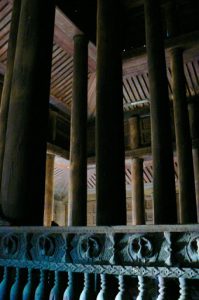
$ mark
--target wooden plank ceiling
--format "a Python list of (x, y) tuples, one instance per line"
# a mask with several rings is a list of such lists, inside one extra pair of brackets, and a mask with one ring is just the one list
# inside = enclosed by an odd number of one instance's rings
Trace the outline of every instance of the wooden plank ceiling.
[[(51, 80), (51, 97), (56, 103), (60, 103), (70, 111), (72, 98), (73, 60), (73, 47), (71, 42), (70, 44), (66, 38), (64, 41), (64, 35), (68, 35), (71, 39), (76, 29), (74, 25), (57, 8), (56, 12), (55, 29), (53, 49)], [(145, 58), (133, 59), (124, 60), (123, 69), (123, 95), (124, 111), (128, 111), (135, 110), (139, 107), (149, 106), (150, 97), (149, 94), (149, 87), (146, 56)], [(8, 43), (11, 15), (12, 13), (12, 0), (0, 0), (0, 72), (4, 74), (6, 67)], [(187, 96), (192, 97), (199, 93), (199, 52), (197, 50), (190, 56), (188, 52), (185, 58), (185, 70), (187, 89)], [(93, 44), (89, 54), (92, 60), (89, 64), (88, 81), (88, 113), (90, 118), (95, 117), (95, 109), (96, 97), (95, 88), (96, 84), (95, 67), (96, 51)], [(171, 100), (172, 99), (171, 74), (169, 60), (167, 66), (168, 82), (168, 86)]]

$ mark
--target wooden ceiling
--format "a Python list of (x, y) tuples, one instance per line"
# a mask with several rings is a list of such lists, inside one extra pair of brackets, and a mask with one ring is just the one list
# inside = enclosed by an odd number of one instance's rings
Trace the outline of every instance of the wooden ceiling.
[[(123, 7), (125, 17), (124, 28), (124, 34), (134, 37), (139, 48), (134, 49), (134, 45), (123, 49), (123, 95), (124, 111), (131, 111), (141, 107), (150, 105), (149, 87), (147, 65), (146, 51), (144, 41), (138, 43), (138, 36), (132, 32), (133, 24), (137, 21), (137, 31), (141, 30), (139, 35), (143, 36), (143, 30), (139, 29), (140, 21), (144, 28), (143, 11), (143, 1), (133, 1), (125, 0)], [(52, 61), (51, 84), (50, 100), (52, 104), (58, 107), (65, 112), (70, 113), (72, 97), (73, 63), (73, 35), (79, 30), (57, 7), (56, 14), (54, 35), (53, 56)], [(0, 73), (5, 74), (7, 58), (8, 41), (13, 0), (0, 0)], [(194, 48), (188, 48), (185, 52), (185, 70), (187, 89), (187, 96), (192, 97), (199, 94), (199, 67), (198, 63), (199, 59), (198, 42), (194, 41)], [(89, 118), (94, 118), (95, 114), (96, 92), (95, 94), (96, 80), (95, 72), (96, 54), (95, 44), (89, 42), (89, 49), (88, 87), (88, 112)], [(177, 3), (183, 14), (188, 13), (188, 20), (194, 8), (191, 4), (195, 1), (178, 0)], [(69, 14), (74, 11), (73, 19), (77, 18), (76, 14), (80, 16), (82, 6), (81, 1), (68, 1), (70, 4)], [(168, 85), (171, 100), (172, 96), (171, 80), (172, 76), (169, 64), (169, 55), (167, 55), (167, 63)], [(66, 1), (58, 1), (63, 8), (67, 9)], [(189, 30), (193, 29), (195, 20), (194, 17), (189, 26)], [(84, 8), (83, 12), (85, 12), (86, 4), (91, 4), (88, 0), (84, 2)], [(184, 20), (180, 27), (185, 31), (183, 28), (187, 28)], [(96, 5), (92, 5), (93, 15), (95, 15)], [(86, 15), (84, 18), (81, 16), (79, 23), (85, 21)], [(89, 14), (87, 23), (93, 21)], [(76, 9), (78, 13), (75, 13)], [(140, 14), (142, 17), (140, 20)]]
[[(121, 19), (120, 24), (122, 25), (123, 31), (122, 35), (123, 49), (129, 50), (135, 48), (145, 45), (145, 35), (144, 12), (144, 0), (119, 0), (121, 7)], [(94, 44), (96, 40), (96, 20), (97, 4), (97, 0), (73, 0), (71, 1), (57, 0), (58, 5), (65, 13), (77, 26), (79, 28), (88, 35), (89, 38)], [(198, 13), (199, 5), (198, 0), (175, 0), (177, 11), (177, 20), (181, 34), (195, 30), (196, 26), (198, 29)], [(169, 0), (157, 0), (162, 4), (163, 20), (164, 36), (167, 36), (165, 12), (165, 9)]]

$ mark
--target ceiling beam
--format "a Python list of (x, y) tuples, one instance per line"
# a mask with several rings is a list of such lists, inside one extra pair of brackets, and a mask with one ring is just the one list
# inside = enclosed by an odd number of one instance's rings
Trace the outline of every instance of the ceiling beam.
[(50, 154), (58, 156), (63, 158), (67, 160), (69, 160), (69, 151), (66, 150), (60, 147), (50, 143), (47, 143), (47, 153)]
[[(199, 50), (198, 52), (199, 46), (199, 31), (195, 31), (190, 33), (189, 33), (165, 40), (165, 48), (167, 52), (166, 55), (168, 60), (169, 54), (168, 56), (168, 51), (172, 48), (179, 47), (184, 49), (184, 56), (185, 60), (188, 60), (191, 55), (193, 58), (193, 55), (198, 56)], [(130, 73), (143, 72), (143, 70), (146, 70), (147, 60), (147, 50), (145, 45), (142, 47), (123, 52), (123, 74), (124, 76), (130, 74)]]
[[(78, 34), (83, 34), (75, 25), (69, 18), (67, 18), (65, 14), (57, 7), (56, 9), (55, 20), (54, 36), (54, 40), (61, 48), (65, 50), (68, 54), (73, 55), (74, 48), (73, 37)], [(91, 72), (95, 71), (96, 65), (96, 48), (93, 43), (89, 42), (88, 47), (88, 67), (90, 72)]]

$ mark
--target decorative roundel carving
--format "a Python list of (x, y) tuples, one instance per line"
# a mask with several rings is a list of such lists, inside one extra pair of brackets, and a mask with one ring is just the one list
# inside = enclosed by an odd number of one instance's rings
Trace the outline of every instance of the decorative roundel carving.
[(12, 233), (9, 233), (2, 236), (1, 235), (0, 242), (0, 248), (1, 250), (0, 257), (4, 258), (8, 258), (13, 259), (22, 257), (25, 253), (25, 241), (23, 237), (22, 239), (22, 236)]
[(57, 261), (61, 261), (65, 253), (65, 242), (64, 238), (60, 235), (56, 234), (44, 234), (40, 235), (34, 235), (31, 242), (33, 246), (32, 245), (31, 253), (33, 260)]
[(42, 256), (47, 256), (49, 257), (54, 255), (56, 250), (55, 240), (51, 237), (47, 236), (41, 236), (38, 240), (38, 247), (40, 252)]
[(141, 236), (138, 236), (134, 237), (130, 237), (129, 240), (128, 246), (128, 250), (130, 257), (134, 260), (143, 262), (150, 261), (150, 259), (153, 255), (153, 247), (151, 241), (146, 238), (147, 237)]
[(187, 248), (187, 252), (190, 260), (194, 262), (198, 262), (199, 260), (199, 236), (194, 236), (196, 237), (192, 237), (189, 242)]
[(83, 260), (91, 261), (98, 258), (100, 255), (102, 248), (102, 246), (99, 240), (96, 236), (91, 235), (89, 236), (84, 236), (80, 238), (78, 245), (79, 250), (79, 254)]

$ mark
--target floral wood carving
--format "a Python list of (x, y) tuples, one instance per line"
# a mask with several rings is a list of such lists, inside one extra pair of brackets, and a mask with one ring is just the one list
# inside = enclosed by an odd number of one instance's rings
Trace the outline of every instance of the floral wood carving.
[(66, 249), (66, 244), (65, 240), (61, 234), (47, 234), (43, 233), (45, 234), (34, 235), (31, 241), (32, 247), (30, 252), (33, 260), (37, 260), (42, 261), (42, 260), (49, 261), (62, 261), (64, 257)]
[(25, 235), (21, 234), (11, 233), (7, 233), (9, 234), (4, 234), (0, 236), (0, 250), (1, 248), (0, 254), (0, 258), (11, 259), (9, 258), (15, 259), (19, 259), (26, 256), (26, 242)]

